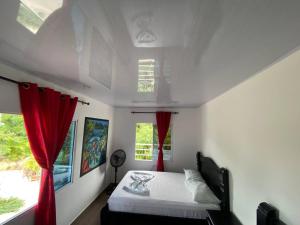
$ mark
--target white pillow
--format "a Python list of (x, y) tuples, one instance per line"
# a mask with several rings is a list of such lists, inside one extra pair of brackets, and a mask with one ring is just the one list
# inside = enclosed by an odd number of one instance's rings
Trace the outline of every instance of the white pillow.
[(184, 169), (185, 176), (186, 180), (191, 180), (204, 182), (204, 180), (199, 171), (190, 169)]
[(194, 180), (189, 179), (185, 181), (185, 184), (187, 188), (193, 195), (193, 200), (200, 203), (205, 203), (218, 204), (222, 202), (214, 195), (214, 194), (210, 189), (205, 182)]

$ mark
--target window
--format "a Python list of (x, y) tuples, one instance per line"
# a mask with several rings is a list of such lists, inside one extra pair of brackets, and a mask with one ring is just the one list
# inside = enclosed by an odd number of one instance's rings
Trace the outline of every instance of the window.
[(138, 92), (143, 92), (145, 93), (150, 92), (154, 92), (155, 78), (154, 80), (155, 70), (155, 60), (153, 59), (142, 59), (138, 60)]
[[(31, 152), (24, 125), (23, 117), (20, 115), (0, 113), (0, 224), (10, 219), (25, 210), (31, 207), (37, 203), (40, 184), (41, 169), (35, 160)], [(72, 122), (67, 136), (62, 149), (59, 154), (54, 166), (54, 182), (55, 190), (57, 190), (66, 184), (71, 182), (74, 141), (76, 122)]]
[(40, 178), (41, 171), (32, 154), (31, 153), (23, 121), (23, 117), (21, 115), (7, 114), (0, 114), (0, 223), (4, 222), (12, 217), (16, 214), (36, 204), (39, 192)]
[[(163, 147), (163, 156), (164, 160), (170, 160), (171, 158), (171, 128), (169, 128), (169, 129), (166, 136)], [(153, 159), (156, 160), (157, 160), (158, 156), (158, 146), (159, 146), (157, 126), (155, 125), (153, 125)]]
[[(135, 153), (135, 159), (138, 160), (157, 160), (158, 150), (158, 136), (157, 127), (155, 124), (149, 123), (137, 123), (136, 126), (136, 132)], [(171, 128), (169, 128), (165, 141), (163, 146), (164, 160), (170, 160), (171, 158)]]
[(53, 174), (54, 182), (54, 188), (56, 192), (58, 190), (67, 184), (72, 182), (72, 175), (74, 147), (76, 123), (74, 120), (71, 124), (63, 146), (54, 164)]
[(42, 25), (49, 15), (51, 15), (54, 11), (62, 6), (62, 0), (46, 0), (42, 1), (38, 0), (20, 0), (19, 10), (18, 12), (17, 21), (33, 33), (36, 33)]

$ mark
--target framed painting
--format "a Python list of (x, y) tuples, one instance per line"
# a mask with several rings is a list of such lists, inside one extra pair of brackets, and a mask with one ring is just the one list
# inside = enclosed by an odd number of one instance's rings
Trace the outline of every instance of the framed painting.
[(67, 184), (72, 182), (73, 166), (74, 150), (76, 130), (76, 121), (72, 121), (68, 132), (62, 148), (54, 164), (53, 173), (54, 183), (54, 187), (55, 191), (59, 190), (60, 189)]
[(80, 173), (80, 177), (88, 173), (106, 162), (107, 143), (108, 137), (109, 120), (86, 117), (84, 127), (84, 132), (82, 148), (81, 167)]

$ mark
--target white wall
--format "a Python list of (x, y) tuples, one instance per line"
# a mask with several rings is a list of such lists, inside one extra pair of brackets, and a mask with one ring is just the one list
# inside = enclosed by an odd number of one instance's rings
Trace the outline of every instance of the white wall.
[[(184, 109), (168, 109), (171, 111), (177, 111), (180, 113), (172, 116), (171, 122), (172, 130), (171, 136), (173, 156), (172, 161), (165, 161), (165, 171), (183, 172), (182, 168), (196, 168), (196, 157), (195, 155), (197, 150), (197, 125), (194, 120), (197, 114), (197, 108)], [(126, 150), (127, 158), (125, 164), (120, 168), (119, 179), (129, 170), (156, 170), (155, 161), (137, 161), (134, 156), (135, 148), (135, 124), (141, 122), (156, 122), (155, 114), (132, 114), (131, 111), (154, 111), (158, 109), (140, 109), (136, 110), (128, 108), (116, 108), (115, 110), (114, 119), (115, 123), (113, 139), (113, 149), (115, 150), (119, 148)]]
[[(50, 83), (40, 80), (4, 65), (0, 64), (0, 74), (6, 74), (11, 78), (17, 79), (21, 81), (31, 81), (36, 82), (42, 86), (48, 86), (69, 94), (79, 96), (80, 99), (83, 99), (91, 103), (89, 106), (78, 104), (74, 117), (74, 120), (78, 120), (77, 127), (77, 131), (75, 151), (74, 166), (73, 183), (67, 185), (56, 192), (57, 224), (60, 225), (69, 225), (104, 189), (110, 182), (110, 174), (109, 163), (103, 164), (103, 165), (80, 178), (80, 173), (81, 153), (83, 134), (84, 121), (85, 117), (91, 117), (107, 119), (110, 121), (109, 128), (108, 151), (108, 155), (110, 155), (113, 124), (113, 108), (100, 102), (59, 87)], [(8, 82), (0, 81), (0, 112), (13, 113), (20, 113), (18, 90), (16, 85)], [(34, 218), (33, 208), (22, 215), (7, 223), (7, 225), (29, 225), (33, 224)]]
[(269, 202), (279, 209), (282, 220), (289, 225), (300, 225), (299, 210), (300, 197), (299, 193), (300, 181), (300, 119), (300, 50), (247, 81), (234, 88), (221, 96), (199, 108), (199, 117), (200, 132), (199, 145), (205, 154), (214, 158), (219, 165), (227, 167), (231, 173), (231, 191), (233, 210), (244, 225), (256, 225), (256, 209), (259, 203), (263, 201)]

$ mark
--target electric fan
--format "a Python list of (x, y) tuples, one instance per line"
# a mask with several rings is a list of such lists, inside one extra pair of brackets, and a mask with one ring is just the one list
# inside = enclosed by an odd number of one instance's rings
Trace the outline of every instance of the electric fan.
[(120, 149), (119, 149), (115, 151), (114, 151), (111, 156), (110, 158), (110, 162), (112, 166), (113, 168), (114, 166), (115, 172), (115, 179), (114, 184), (116, 187), (117, 183), (117, 173), (118, 167), (122, 166), (124, 163), (126, 158), (126, 154), (124, 150)]

